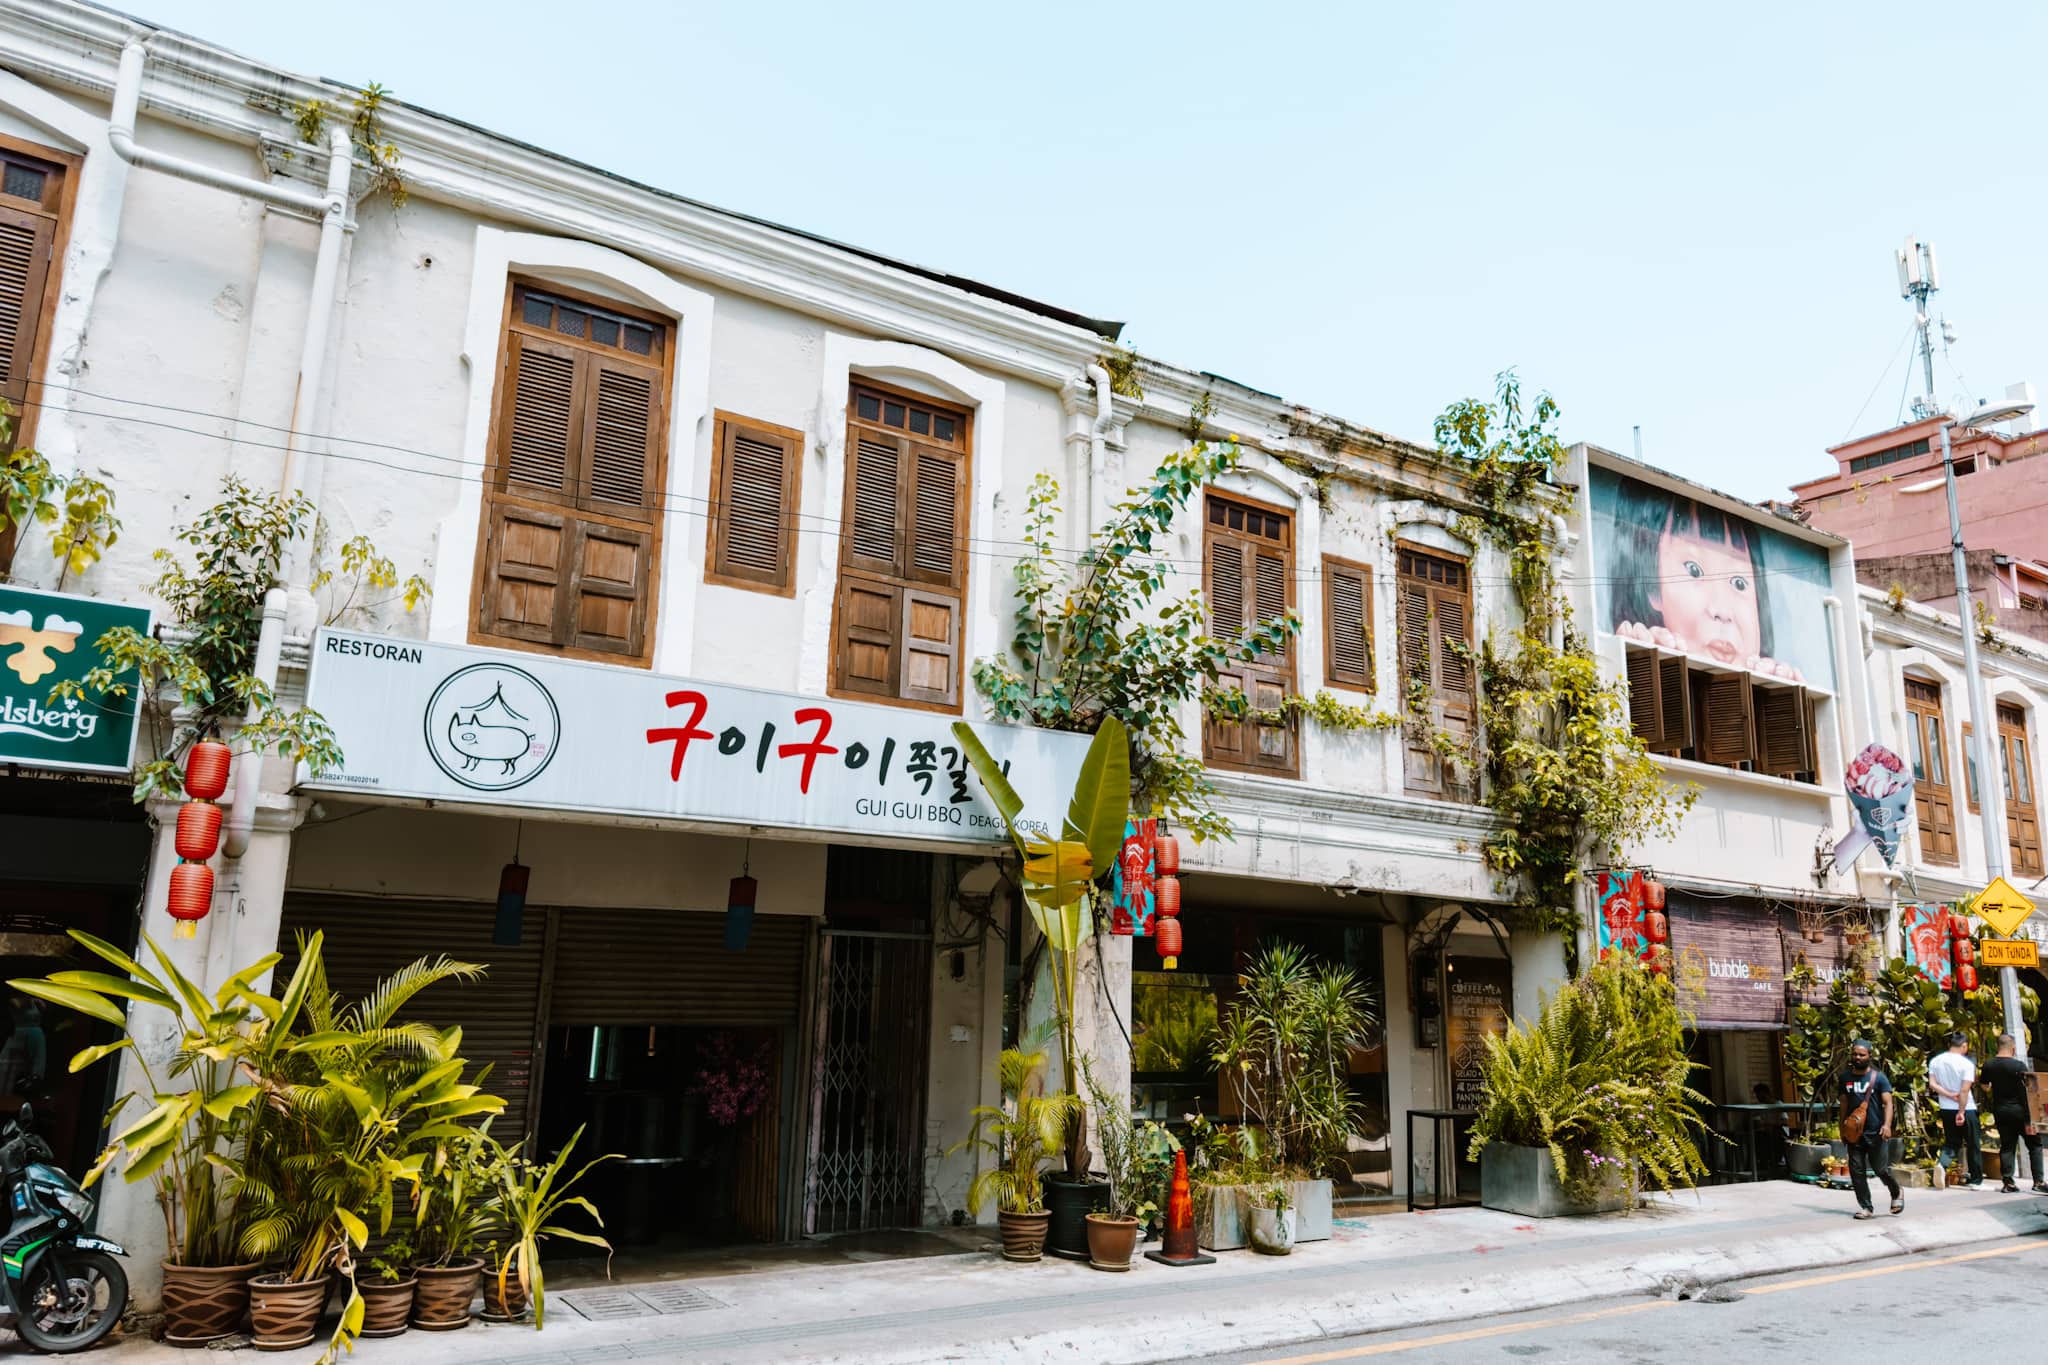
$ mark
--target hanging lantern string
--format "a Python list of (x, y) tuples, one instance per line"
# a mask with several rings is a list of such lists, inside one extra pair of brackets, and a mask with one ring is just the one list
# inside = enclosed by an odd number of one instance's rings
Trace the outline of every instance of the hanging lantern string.
[(516, 865), (519, 861), (521, 848), (523, 843), (523, 820), (515, 821), (515, 848), (513, 861)]
[(750, 852), (751, 840), (749, 838), (743, 841), (743, 877), (750, 875)]

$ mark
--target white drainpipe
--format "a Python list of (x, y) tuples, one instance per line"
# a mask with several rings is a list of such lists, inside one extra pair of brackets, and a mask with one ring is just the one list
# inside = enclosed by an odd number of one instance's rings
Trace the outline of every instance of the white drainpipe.
[(1842, 762), (1845, 770), (1859, 750), (1854, 746), (1850, 698), (1861, 693), (1856, 683), (1862, 670), (1842, 599), (1830, 594), (1823, 598), (1835, 668), (1838, 674), (1834, 709)]
[[(142, 147), (135, 142), (135, 125), (147, 52), (137, 38), (123, 46), (108, 135), (112, 149), (124, 162), (281, 207), (319, 215), (321, 226), (280, 490), (287, 497), (299, 492), (318, 503), (323, 473), (319, 447), (301, 434), (317, 420), (326, 366), (325, 355), (336, 302), (340, 258), (345, 238), (352, 156), (348, 132), (339, 126), (330, 130), (328, 174), (324, 193), (248, 177)], [(256, 677), (268, 690), (276, 687), (284, 635), (287, 604), (291, 589), (304, 586), (309, 567), (310, 532), (288, 547), (282, 571), (265, 594), (254, 667)], [(224, 830), (223, 851), (228, 858), (241, 858), (249, 844), (262, 767), (260, 760), (237, 764), (234, 794)]]
[(1097, 474), (1104, 462), (1107, 430), (1113, 419), (1113, 398), (1112, 381), (1105, 367), (1098, 363), (1091, 363), (1085, 367), (1084, 373), (1094, 386), (1096, 398), (1096, 415), (1090, 427), (1088, 464), (1082, 475), (1079, 503), (1084, 515), (1082, 546), (1086, 548), (1094, 531), (1105, 518), (1096, 506)]

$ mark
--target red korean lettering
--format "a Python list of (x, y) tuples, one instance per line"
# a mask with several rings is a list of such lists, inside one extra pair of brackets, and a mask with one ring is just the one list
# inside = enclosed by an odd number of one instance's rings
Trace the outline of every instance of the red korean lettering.
[(808, 742), (781, 744), (777, 750), (778, 756), (784, 759), (801, 755), (803, 760), (800, 778), (800, 791), (807, 795), (816, 760), (819, 756), (837, 754), (840, 748), (824, 743), (831, 730), (832, 718), (825, 708), (799, 708), (794, 714), (794, 722), (799, 725), (814, 724), (818, 727)]
[(666, 704), (672, 709), (686, 704), (691, 708), (688, 719), (681, 727), (651, 728), (645, 732), (648, 744), (671, 742), (675, 745), (671, 759), (671, 781), (678, 781), (689, 745), (694, 740), (714, 740), (714, 732), (701, 726), (708, 707), (708, 701), (703, 693), (691, 690), (680, 690), (666, 695)]

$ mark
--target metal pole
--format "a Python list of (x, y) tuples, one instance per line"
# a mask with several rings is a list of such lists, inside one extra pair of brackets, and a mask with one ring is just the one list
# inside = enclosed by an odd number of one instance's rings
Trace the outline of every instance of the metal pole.
[[(2006, 841), (2004, 825), (2002, 747), (2000, 768), (1995, 773), (1987, 761), (1986, 736), (1995, 733), (1995, 723), (1986, 706), (1982, 675), (1979, 669), (1976, 628), (1970, 590), (1951, 441), (1951, 419), (1944, 417), (1940, 430), (1945, 487), (1971, 725), (1968, 761), (1974, 764), (1978, 775), (1979, 805), (1988, 881), (2006, 876)], [(2024, 1046), (2025, 1035), (2016, 969), (2002, 966), (1999, 970), (2005, 1030)], [(1922, 330), (1924, 343), (1927, 330), (1923, 312)]]

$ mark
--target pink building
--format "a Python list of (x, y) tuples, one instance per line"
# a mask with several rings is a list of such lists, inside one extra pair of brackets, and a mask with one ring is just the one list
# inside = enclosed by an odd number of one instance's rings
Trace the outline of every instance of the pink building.
[[(1901, 587), (1912, 600), (1953, 607), (1955, 593), (1949, 557), (1949, 529), (1941, 463), (1939, 419), (1930, 417), (1830, 448), (1838, 468), (1829, 475), (1793, 486), (1797, 516), (1810, 524), (1853, 542), (1861, 581), (1881, 589)], [(2016, 436), (1956, 430), (1952, 433), (1973, 598), (1983, 601), (2003, 627), (2048, 639), (2048, 461), (2033, 463), (2035, 457), (2048, 454), (2048, 429)]]

